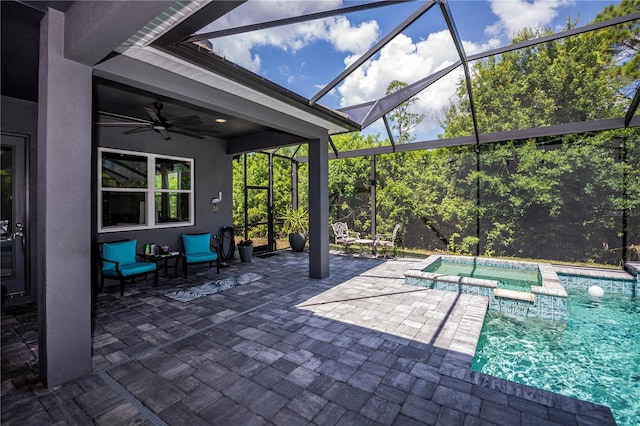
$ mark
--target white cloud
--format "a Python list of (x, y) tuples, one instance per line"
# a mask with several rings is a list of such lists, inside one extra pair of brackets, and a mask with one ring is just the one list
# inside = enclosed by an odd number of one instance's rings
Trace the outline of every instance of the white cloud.
[(486, 34), (492, 36), (504, 35), (510, 38), (522, 29), (526, 27), (533, 28), (542, 28), (548, 26), (558, 14), (558, 9), (565, 6), (573, 4), (574, 0), (535, 0), (531, 2), (524, 0), (489, 0), (492, 12), (500, 19), (496, 22), (485, 29)]
[(334, 18), (329, 24), (327, 28), (329, 40), (338, 51), (358, 54), (363, 53), (372, 46), (378, 37), (379, 29), (377, 22), (373, 21), (362, 22), (359, 26), (354, 27), (345, 16), (340, 16)]
[[(448, 30), (444, 30), (429, 35), (426, 39), (414, 43), (410, 38), (402, 34), (396, 37), (381, 50), (377, 58), (370, 60), (346, 78), (339, 90), (342, 106), (352, 105), (383, 97), (388, 86), (394, 79), (410, 84), (452, 64), (459, 59), (455, 46)], [(497, 40), (492, 40), (487, 44), (480, 45), (472, 42), (462, 42), (466, 53), (471, 54), (497, 46)], [(347, 66), (358, 57), (350, 56), (344, 59)]]
[[(378, 39), (379, 29), (377, 22), (369, 21), (354, 25), (342, 15), (258, 31), (249, 32), (234, 36), (219, 38), (212, 40), (214, 51), (221, 56), (256, 73), (260, 72), (261, 59), (251, 50), (257, 47), (271, 46), (293, 53), (317, 41), (325, 41), (331, 44), (335, 51), (353, 54), (360, 54), (367, 50)], [(203, 28), (202, 32), (266, 21), (291, 16), (301, 15), (342, 6), (342, 1), (324, 0), (320, 2), (303, 1), (299, 2), (261, 1), (248, 2), (231, 13), (208, 26)]]
[[(383, 97), (389, 84), (394, 80), (410, 84), (454, 63), (459, 59), (455, 46), (448, 30), (430, 34), (426, 39), (415, 42), (405, 35), (399, 35), (380, 51), (379, 57), (370, 60), (351, 74), (338, 89), (341, 106), (355, 105)], [(417, 96), (419, 101), (414, 105), (414, 112), (429, 114), (418, 131), (436, 126), (437, 115), (443, 107), (447, 106), (454, 95), (462, 70), (458, 69), (444, 77)], [(497, 40), (492, 40), (487, 44), (481, 45), (471, 42), (463, 42), (465, 53), (471, 54), (497, 46)], [(344, 60), (347, 65), (353, 61), (355, 57), (349, 57)], [(379, 129), (373, 129), (384, 134), (384, 128), (381, 124)]]
[(252, 44), (248, 39), (236, 38), (225, 43), (214, 45), (214, 50), (218, 55), (254, 72), (259, 72), (261, 65), (261, 59), (259, 55), (252, 53), (251, 48)]

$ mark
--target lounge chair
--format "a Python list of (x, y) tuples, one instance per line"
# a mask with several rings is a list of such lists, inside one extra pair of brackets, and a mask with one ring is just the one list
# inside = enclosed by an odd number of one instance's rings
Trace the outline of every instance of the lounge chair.
[[(336, 222), (332, 224), (335, 240), (335, 245), (343, 245), (346, 253), (348, 251), (348, 247), (356, 242), (359, 238), (359, 233), (350, 231), (347, 224), (343, 222)], [(350, 232), (354, 235), (354, 237), (350, 236)]]

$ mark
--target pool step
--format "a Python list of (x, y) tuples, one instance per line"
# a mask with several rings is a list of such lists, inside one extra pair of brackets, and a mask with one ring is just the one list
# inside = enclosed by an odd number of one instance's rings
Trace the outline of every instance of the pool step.
[(534, 302), (534, 297), (532, 293), (523, 292), (512, 290), (502, 289), (498, 288), (494, 290), (494, 297), (506, 298), (524, 301), (530, 302)]

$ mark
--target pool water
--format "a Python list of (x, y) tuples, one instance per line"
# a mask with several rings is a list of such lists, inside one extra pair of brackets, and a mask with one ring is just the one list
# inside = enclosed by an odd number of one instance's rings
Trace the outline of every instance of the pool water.
[(484, 265), (471, 263), (453, 262), (443, 260), (428, 267), (425, 271), (445, 275), (467, 277), (492, 280), (498, 280), (498, 288), (521, 291), (530, 291), (531, 286), (541, 286), (539, 273), (537, 269), (523, 269)]
[(485, 320), (473, 363), (472, 369), (491, 375), (600, 404), (609, 406), (619, 426), (637, 425), (640, 418), (640, 299), (619, 295), (606, 295), (602, 298), (592, 298), (583, 290), (568, 290), (568, 322), (561, 323), (505, 316), (498, 312), (488, 311)]

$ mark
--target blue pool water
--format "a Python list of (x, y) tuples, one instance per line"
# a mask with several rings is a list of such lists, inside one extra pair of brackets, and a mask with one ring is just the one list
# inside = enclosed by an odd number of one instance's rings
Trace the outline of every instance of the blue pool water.
[(606, 295), (602, 298), (594, 298), (580, 290), (569, 290), (567, 323), (559, 323), (530, 319), (507, 317), (498, 312), (488, 311), (471, 369), (495, 376), (611, 407), (612, 413), (620, 426), (637, 425), (640, 419), (640, 299), (619, 295)]
[(541, 286), (539, 271), (534, 269), (511, 268), (496, 266), (471, 263), (453, 262), (442, 260), (427, 267), (424, 271), (445, 275), (485, 279), (498, 281), (498, 287), (506, 289), (529, 292), (531, 286)]

